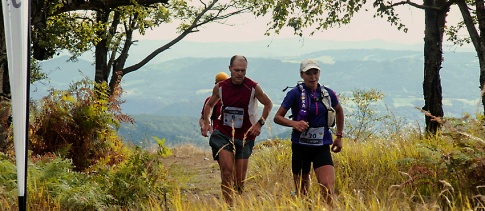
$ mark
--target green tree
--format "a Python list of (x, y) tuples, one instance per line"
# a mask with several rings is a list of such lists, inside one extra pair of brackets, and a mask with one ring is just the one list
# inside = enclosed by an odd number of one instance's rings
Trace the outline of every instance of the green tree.
[[(431, 113), (431, 114), (439, 119), (443, 119), (444, 115), (442, 104), (442, 92), (440, 72), (442, 66), (443, 56), (443, 52), (442, 48), (443, 44), (443, 37), (446, 26), (446, 17), (452, 4), (454, 4), (455, 0), (424, 0), (422, 5), (414, 3), (410, 1), (403, 1), (389, 5), (392, 7), (403, 5), (410, 5), (416, 8), (423, 9), (425, 12), (424, 57), (424, 71), (423, 92), (425, 103), (422, 109)], [(434, 135), (439, 129), (441, 125), (441, 121), (436, 121), (429, 116), (425, 115), (426, 131)]]
[[(55, 0), (51, 1), (41, 0), (31, 0), (31, 28), (32, 32), (31, 37), (31, 44), (32, 56), (37, 60), (43, 60), (50, 59), (54, 55), (61, 50), (68, 49), (76, 55), (90, 49), (90, 45), (96, 38), (89, 33), (98, 28), (96, 23), (89, 25), (94, 22), (91, 17), (80, 15), (83, 13), (77, 13), (73, 12), (86, 10), (95, 11), (105, 8), (109, 8), (133, 5), (134, 1), (128, 0), (92, 0), (88, 1), (82, 0), (67, 1)], [(3, 19), (3, 14), (0, 18), (1, 23), (0, 28), (0, 44), (0, 95), (9, 97), (10, 91), (7, 64), (7, 60)], [(167, 4), (169, 0), (137, 0), (138, 4), (143, 5), (149, 5), (159, 3)], [(50, 21), (52, 21), (52, 17), (57, 17), (57, 23), (63, 23), (53, 28), (49, 28)], [(86, 40), (82, 40), (75, 39), (78, 34)], [(37, 71), (38, 69), (32, 67), (32, 70)], [(31, 74), (37, 76), (36, 71)], [(36, 76), (30, 79), (36, 80)], [(44, 76), (39, 75), (41, 79)]]
[(346, 129), (345, 130), (347, 135), (351, 140), (356, 141), (366, 141), (370, 139), (374, 134), (377, 134), (378, 123), (381, 122), (390, 117), (389, 115), (383, 115), (379, 114), (378, 110), (375, 104), (383, 99), (384, 94), (374, 89), (366, 90), (361, 89), (357, 89), (352, 91), (352, 97), (343, 96), (339, 96), (343, 105), (344, 103), (348, 109), (346, 111), (346, 118), (351, 121), (346, 121)]
[[(455, 44), (462, 45), (465, 43), (472, 43), (475, 49), (479, 63), (480, 72), (479, 81), (479, 87), (481, 91), (481, 98), (485, 115), (485, 95), (483, 94), (485, 89), (485, 18), (485, 5), (484, 7), (485, 2), (482, 0), (473, 1), (465, 0), (455, 0), (455, 1), (459, 8), (463, 18), (464, 19), (455, 26), (451, 26), (447, 28), (447, 33), (449, 36), (449, 40), (453, 41)], [(467, 37), (461, 38), (458, 36), (461, 30), (466, 30), (469, 36)]]
[[(259, 16), (269, 14), (273, 15), (267, 34), (273, 32), (278, 34), (283, 27), (288, 27), (293, 28), (296, 35), (302, 36), (304, 28), (312, 28), (311, 36), (316, 31), (323, 30), (349, 23), (354, 15), (363, 9), (364, 5), (372, 3), (375, 10), (374, 17), (379, 17), (384, 18), (399, 30), (407, 32), (407, 28), (402, 24), (398, 14), (395, 10), (395, 7), (401, 5), (410, 5), (417, 8), (424, 9), (426, 14), (424, 40), (425, 38), (424, 53), (424, 70), (423, 91), (425, 103), (423, 108), (435, 116), (442, 118), (444, 115), (442, 107), (442, 97), (441, 84), (439, 72), (441, 68), (442, 60), (442, 46), (445, 18), (450, 6), (455, 1), (437, 0), (425, 0), (423, 6), (409, 1), (404, 1), (396, 3), (380, 0), (375, 0), (371, 2), (364, 0), (332, 1), (315, 1), (299, 0), (293, 1), (289, 0), (277, 1), (263, 0), (261, 1), (247, 0), (256, 4), (256, 8), (254, 14)], [(440, 126), (439, 122), (433, 121), (427, 116), (425, 116), (426, 124), (426, 130), (432, 134), (436, 133)]]
[[(423, 92), (425, 104), (422, 109), (428, 111), (433, 115), (442, 118), (444, 115), (442, 104), (442, 93), (440, 72), (443, 58), (443, 53), (442, 49), (444, 29), (446, 21), (446, 17), (449, 10), (449, 6), (445, 0), (424, 0), (425, 12), (424, 59), (424, 69)], [(441, 122), (433, 121), (429, 116), (425, 116), (426, 130), (431, 134), (435, 134), (441, 125)]]
[[(91, 0), (59, 1), (33, 0), (31, 4), (32, 44), (32, 54), (35, 59), (40, 60), (50, 59), (61, 51), (66, 50), (72, 53), (72, 59), (89, 50), (95, 48), (95, 82), (101, 82), (108, 81), (112, 92), (119, 75), (121, 76), (137, 70), (150, 61), (159, 54), (170, 48), (189, 34), (199, 31), (201, 26), (211, 23), (223, 23), (229, 17), (250, 11), (252, 5), (242, 1), (203, 1), (189, 2), (181, 0)], [(146, 56), (146, 58), (131, 66), (125, 68), (125, 63), (128, 57), (130, 47), (137, 41), (133, 39), (133, 34), (136, 30), (143, 35), (147, 29), (158, 27), (177, 19), (180, 23), (177, 27), (179, 35)], [(2, 53), (0, 57), (0, 76), (7, 74), (6, 55)], [(8, 86), (8, 78), (3, 77), (0, 83), (0, 93), (10, 93)], [(0, 33), (0, 42), (5, 42), (4, 33)], [(5, 45), (1, 45), (0, 51), (5, 52)]]
[[(238, 1), (198, 1), (199, 3), (190, 4), (186, 1), (180, 0), (91, 0), (59, 1), (33, 0), (31, 4), (32, 54), (36, 60), (47, 60), (64, 50), (68, 50), (72, 55), (74, 61), (80, 54), (95, 48), (95, 81), (99, 83), (108, 82), (110, 90), (109, 95), (113, 94), (116, 84), (124, 75), (139, 69), (158, 55), (171, 47), (191, 33), (198, 32), (201, 26), (211, 23), (223, 23), (225, 19), (234, 15), (250, 11), (251, 5)], [(137, 41), (133, 39), (133, 33), (137, 31), (143, 35), (147, 29), (158, 27), (174, 20), (179, 20), (178, 30), (179, 35), (149, 54), (144, 59), (133, 65), (125, 67), (130, 48)], [(0, 96), (9, 96), (10, 90), (8, 78), (7, 61), (5, 45), (0, 45), (0, 86)], [(0, 33), (0, 42), (5, 44), (5, 33)], [(1, 23), (0, 31), (5, 31)]]
[[(159, 54), (170, 48), (189, 34), (199, 31), (201, 26), (211, 23), (220, 23), (231, 16), (249, 11), (251, 5), (235, 1), (209, 1), (189, 2), (180, 0), (160, 1), (129, 1), (129, 4), (124, 1), (118, 5), (114, 3), (109, 6), (100, 7), (96, 4), (85, 2), (77, 7), (69, 3), (59, 2), (55, 4), (47, 4), (51, 9), (46, 12), (48, 18), (42, 23), (34, 26), (33, 34), (35, 38), (34, 43), (34, 54), (37, 59), (48, 59), (58, 51), (68, 49), (72, 54), (74, 60), (79, 54), (95, 48), (95, 82), (108, 82), (112, 91), (119, 76), (123, 77), (126, 74), (136, 71), (146, 64)], [(179, 34), (170, 41), (147, 55), (144, 59), (133, 65), (124, 67), (129, 54), (130, 47), (137, 41), (133, 39), (133, 33), (137, 32), (143, 35), (147, 29), (158, 27), (175, 20), (181, 21), (177, 28)]]

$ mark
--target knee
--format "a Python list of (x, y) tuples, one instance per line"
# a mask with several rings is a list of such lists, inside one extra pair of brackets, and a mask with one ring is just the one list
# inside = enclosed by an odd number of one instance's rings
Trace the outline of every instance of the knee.
[(221, 169), (221, 175), (223, 179), (227, 179), (231, 180), (233, 177), (233, 172), (232, 170), (227, 168), (228, 169)]

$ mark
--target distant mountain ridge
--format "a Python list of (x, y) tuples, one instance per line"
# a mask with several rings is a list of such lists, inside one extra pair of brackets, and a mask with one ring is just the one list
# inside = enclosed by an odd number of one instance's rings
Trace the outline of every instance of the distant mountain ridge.
[[(203, 101), (210, 93), (216, 73), (222, 71), (228, 72), (229, 59), (237, 49), (249, 58), (247, 76), (260, 84), (273, 101), (274, 105), (273, 115), (286, 94), (282, 88), (295, 85), (299, 78), (299, 61), (310, 57), (319, 60), (322, 68), (320, 82), (342, 94), (349, 96), (352, 90), (375, 88), (386, 95), (382, 108), (388, 107), (401, 116), (413, 121), (417, 119), (422, 121), (422, 115), (413, 107), (422, 107), (424, 103), (422, 91), (423, 73), (423, 53), (419, 50), (412, 50), (414, 46), (397, 50), (374, 48), (370, 45), (358, 44), (369, 48), (350, 48), (353, 43), (321, 42), (306, 40), (305, 45), (312, 42), (313, 46), (303, 49), (294, 49), (280, 45), (275, 41), (267, 48), (267, 42), (237, 43), (197, 43), (183, 42), (162, 54), (139, 70), (126, 75), (121, 84), (125, 92), (122, 97), (127, 102), (122, 105), (123, 112), (134, 115), (154, 115), (162, 117), (187, 117), (196, 121), (199, 116)], [(478, 103), (479, 96), (478, 83), (479, 74), (478, 61), (474, 52), (445, 52), (441, 73), (445, 112), (445, 116), (458, 116), (465, 112), (473, 113), (479, 110)], [(50, 86), (64, 90), (71, 81), (77, 81), (84, 77), (92, 78), (94, 74), (94, 67), (90, 61), (81, 58), (77, 63), (66, 63), (67, 57), (64, 56), (40, 63), (44, 71), (52, 71), (50, 75)], [(134, 61), (149, 52), (140, 45), (130, 53), (130, 58)], [(45, 94), (48, 87), (38, 83), (33, 86), (39, 90), (31, 95), (37, 99)], [(287, 131), (289, 129), (273, 125), (264, 138)], [(201, 138), (193, 132), (198, 130), (198, 124), (188, 126), (193, 136), (184, 136), (184, 140)], [(346, 49), (335, 49), (338, 45), (350, 47)], [(385, 42), (373, 41), (375, 46)], [(378, 46), (391, 48), (391, 44)], [(167, 136), (162, 130), (161, 136)], [(160, 128), (153, 131), (164, 129)]]

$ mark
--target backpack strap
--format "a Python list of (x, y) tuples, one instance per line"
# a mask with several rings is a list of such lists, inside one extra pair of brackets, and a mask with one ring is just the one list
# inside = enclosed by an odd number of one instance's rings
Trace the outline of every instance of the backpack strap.
[(334, 110), (332, 106), (330, 105), (332, 105), (332, 101), (328, 91), (322, 84), (321, 89), (321, 96), (322, 102), (326, 107), (328, 109)]
[(302, 83), (299, 83), (298, 86), (300, 90), (301, 94), (300, 93), (301, 98), (300, 96), (300, 101), (299, 106), (300, 104), (300, 109), (307, 110), (308, 110), (306, 98), (307, 98), (306, 93), (306, 91), (303, 86)]
[(322, 85), (321, 88), (321, 96), (322, 102), (326, 107), (328, 112), (327, 113), (327, 119), (328, 127), (333, 127), (335, 124), (335, 115), (336, 111), (335, 110), (332, 106), (332, 101), (329, 93), (325, 86)]
[(297, 115), (297, 121), (302, 120), (306, 121), (309, 108), (309, 102), (306, 100), (308, 99), (305, 88), (303, 87), (303, 83), (298, 83), (297, 85), (299, 88), (300, 92), (299, 111)]

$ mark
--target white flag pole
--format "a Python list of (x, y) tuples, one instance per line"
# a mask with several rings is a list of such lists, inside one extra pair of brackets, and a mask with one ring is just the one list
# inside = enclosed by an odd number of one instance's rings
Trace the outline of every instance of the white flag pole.
[(9, 76), (11, 91), (11, 100), (13, 127), (17, 172), (19, 210), (26, 210), (27, 206), (27, 199), (26, 195), (27, 185), (27, 158), (28, 154), (27, 150), (28, 130), (28, 119), (29, 107), (28, 109), (30, 74), (30, 0), (2, 0), (2, 4), (4, 20)]

